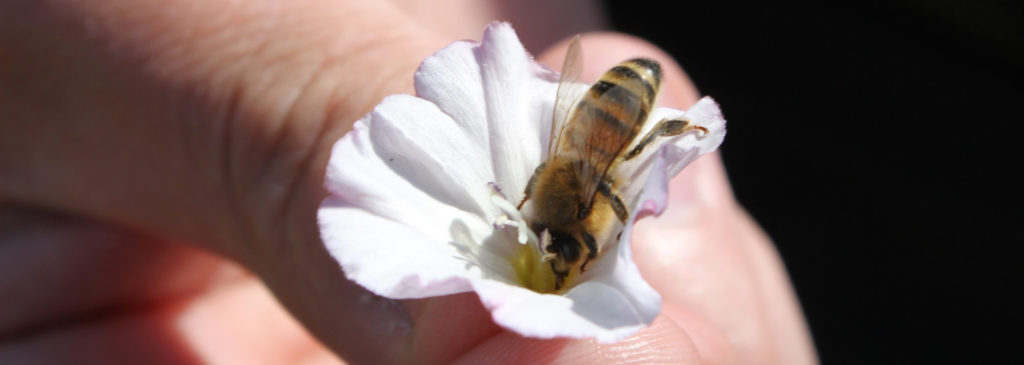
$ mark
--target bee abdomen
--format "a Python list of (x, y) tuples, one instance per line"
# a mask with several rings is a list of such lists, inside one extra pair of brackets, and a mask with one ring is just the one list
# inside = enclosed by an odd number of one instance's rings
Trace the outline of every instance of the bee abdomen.
[[(581, 113), (592, 118), (593, 121), (599, 122), (592, 125), (592, 136), (604, 137), (605, 136), (628, 136), (637, 128), (637, 124), (635, 120), (631, 120), (628, 116), (623, 115), (624, 108), (619, 105), (613, 105), (605, 104), (602, 106), (595, 105), (593, 101), (585, 99), (580, 102), (578, 106)], [(600, 144), (590, 144), (590, 151), (597, 151), (607, 156), (611, 156), (619, 152), (618, 150), (605, 150), (604, 147), (613, 147)]]
[(659, 64), (655, 61), (643, 58), (636, 58), (622, 62), (608, 71), (591, 87), (589, 96), (593, 98), (599, 98), (606, 92), (616, 86), (624, 88), (634, 95), (634, 98), (641, 100), (644, 105), (644, 109), (649, 111), (650, 107), (654, 104), (660, 85), (662, 74)]
[[(662, 72), (658, 63), (652, 60), (638, 58), (622, 62), (604, 74), (591, 88), (577, 106), (583, 115), (593, 118), (595, 123), (591, 125), (591, 138), (603, 139), (610, 138), (627, 142), (637, 135), (654, 105), (660, 84)], [(614, 150), (601, 150), (606, 155), (613, 155), (619, 152), (618, 144), (606, 144), (597, 142), (590, 145), (603, 146)]]

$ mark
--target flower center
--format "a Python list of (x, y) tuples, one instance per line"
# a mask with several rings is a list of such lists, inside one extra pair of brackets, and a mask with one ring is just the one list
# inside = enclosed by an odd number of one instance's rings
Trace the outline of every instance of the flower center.
[(495, 229), (515, 230), (518, 244), (514, 252), (508, 259), (514, 270), (517, 282), (523, 287), (539, 293), (555, 293), (555, 275), (551, 268), (549, 263), (543, 260), (540, 245), (540, 241), (536, 234), (531, 230), (518, 209), (505, 197), (500, 188), (493, 182), (488, 184), (491, 194), (491, 201), (502, 213), (493, 223)]

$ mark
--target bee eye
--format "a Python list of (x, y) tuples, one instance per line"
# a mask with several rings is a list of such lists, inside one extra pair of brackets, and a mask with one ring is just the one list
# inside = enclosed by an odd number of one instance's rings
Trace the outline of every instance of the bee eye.
[(580, 248), (580, 243), (572, 237), (572, 236), (557, 232), (551, 232), (552, 244), (547, 247), (547, 251), (557, 254), (564, 262), (575, 262), (581, 257)]
[(580, 203), (578, 206), (577, 214), (577, 218), (578, 220), (582, 220), (586, 218), (589, 214), (590, 208), (584, 204)]

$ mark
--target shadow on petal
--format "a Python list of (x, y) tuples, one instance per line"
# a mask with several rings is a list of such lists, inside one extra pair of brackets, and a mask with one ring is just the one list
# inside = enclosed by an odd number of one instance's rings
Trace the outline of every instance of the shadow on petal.
[(519, 245), (515, 240), (515, 233), (511, 233), (504, 229), (494, 229), (481, 240), (475, 237), (467, 224), (460, 219), (453, 219), (449, 227), (452, 239), (448, 243), (456, 249), (462, 257), (455, 258), (465, 262), (467, 271), (479, 270), (482, 278), (501, 282), (512, 285), (518, 285), (512, 261), (515, 252)]
[(597, 326), (608, 330), (639, 326), (643, 326), (647, 324), (630, 301), (625, 298), (623, 293), (615, 288), (599, 282), (585, 282), (575, 287), (567, 296), (572, 299), (573, 304), (571, 310), (580, 316), (589, 320)]

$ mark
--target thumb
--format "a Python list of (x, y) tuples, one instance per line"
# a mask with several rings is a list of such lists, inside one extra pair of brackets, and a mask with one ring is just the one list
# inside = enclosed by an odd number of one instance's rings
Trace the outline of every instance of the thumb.
[(401, 350), (408, 317), (401, 305), (374, 297), (347, 279), (319, 242), (314, 213), (324, 195), (321, 186), (331, 144), (384, 95), (412, 90), (411, 75), (421, 60), (442, 45), (386, 2), (342, 2), (330, 0), (279, 3), (184, 0), (171, 5), (153, 0), (129, 1), (0, 2), (0, 34), (22, 34), (0, 40), (0, 200), (64, 213), (193, 244), (240, 262), (265, 280), (281, 302), (326, 345), (347, 357), (366, 361)]

